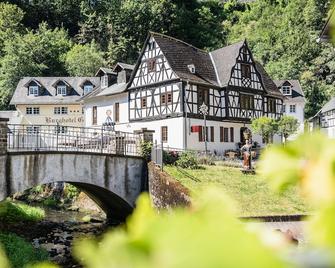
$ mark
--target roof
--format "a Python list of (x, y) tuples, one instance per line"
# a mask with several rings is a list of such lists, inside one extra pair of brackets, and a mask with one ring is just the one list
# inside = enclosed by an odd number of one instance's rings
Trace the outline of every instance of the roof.
[[(209, 84), (219, 86), (216, 76), (214, 67), (211, 60), (209, 53), (206, 52), (180, 40), (162, 34), (151, 32), (151, 34), (154, 38), (167, 60), (173, 70), (180, 79), (186, 80), (194, 82), (199, 83)], [(195, 67), (195, 74), (191, 73), (187, 67), (193, 63)]]
[(125, 92), (127, 88), (128, 84), (129, 83), (116, 83), (104, 89), (103, 89), (100, 87), (98, 87), (94, 90), (88, 94), (79, 99), (81, 101), (85, 101), (93, 99), (98, 97), (107, 96), (113, 95)]
[(245, 41), (240, 41), (240, 42), (218, 49), (209, 53), (214, 63), (216, 70), (220, 86), (224, 87), (227, 86), (230, 80), (232, 67), (233, 68), (235, 66), (237, 57), (239, 56), (239, 52)]
[(261, 77), (261, 78), (264, 88), (268, 95), (273, 96), (271, 97), (276, 97), (284, 99), (285, 98), (283, 94), (280, 91), (274, 82), (270, 77), (264, 68), (259, 62), (255, 61), (255, 65), (256, 69), (259, 73)]
[(334, 97), (324, 105), (321, 110), (321, 113), (324, 113), (335, 109), (335, 97)]
[(294, 99), (295, 101), (299, 101), (306, 102), (305, 97), (300, 83), (299, 80), (293, 80), (287, 79), (289, 80), (274, 80), (274, 82), (278, 88), (279, 89), (282, 87), (285, 82), (287, 82), (291, 84), (293, 88), (292, 89), (292, 95), (291, 97), (287, 96), (285, 96), (291, 98), (289, 99)]
[(126, 63), (118, 62), (113, 69), (113, 71), (114, 73), (116, 69), (119, 65), (122, 69), (131, 70), (131, 71), (134, 70), (135, 66), (135, 65), (128, 64)]
[[(82, 86), (85, 81), (89, 81), (95, 86), (100, 86), (100, 79), (97, 77), (25, 77), (20, 80), (14, 93), (10, 103), (11, 105), (26, 104), (69, 104), (74, 103), (78, 100), (83, 96), (83, 88)], [(58, 81), (63, 81), (71, 86), (71, 90), (70, 94), (66, 96), (56, 95), (56, 90), (55, 83)], [(30, 81), (37, 81), (42, 86), (43, 94), (39, 96), (30, 96), (27, 94)]]
[(97, 77), (99, 73), (102, 72), (106, 74), (116, 74), (112, 69), (103, 67), (100, 67), (96, 74)]

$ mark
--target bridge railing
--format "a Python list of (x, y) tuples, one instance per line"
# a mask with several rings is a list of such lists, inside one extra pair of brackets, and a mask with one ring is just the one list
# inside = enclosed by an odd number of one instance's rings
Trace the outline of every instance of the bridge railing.
[(7, 143), (8, 151), (70, 151), (93, 152), (110, 154), (138, 156), (139, 155), (141, 139), (140, 135), (131, 133), (115, 131), (104, 128), (93, 128), (77, 127), (58, 125), (20, 125), (8, 124)]

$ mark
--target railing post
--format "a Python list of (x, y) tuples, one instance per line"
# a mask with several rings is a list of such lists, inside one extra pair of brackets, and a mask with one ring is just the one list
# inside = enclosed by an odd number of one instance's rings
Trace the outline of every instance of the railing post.
[(9, 119), (7, 118), (0, 118), (0, 155), (6, 155), (7, 153), (7, 147), (8, 143), (7, 141), (8, 123)]
[(103, 137), (104, 139), (103, 134), (104, 134), (103, 131), (104, 129), (102, 125), (101, 130), (101, 153), (103, 153)]
[(59, 131), (60, 131), (59, 127), (59, 123), (57, 121), (56, 128), (56, 151), (58, 151), (59, 136)]

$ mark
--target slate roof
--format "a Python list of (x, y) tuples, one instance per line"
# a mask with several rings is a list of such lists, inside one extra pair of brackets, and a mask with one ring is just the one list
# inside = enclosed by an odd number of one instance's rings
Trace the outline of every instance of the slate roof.
[[(241, 41), (237, 43), (209, 52), (199, 49), (185, 42), (169, 36), (160, 33), (150, 32), (147, 41), (151, 35), (155, 40), (166, 58), (172, 69), (181, 80), (188, 81), (218, 87), (226, 87), (228, 84), (230, 79), (232, 68), (234, 67), (241, 48), (246, 41)], [(265, 90), (268, 95), (280, 98), (285, 98), (264, 69), (259, 63), (256, 63), (256, 68), (260, 74)], [(191, 73), (188, 68), (189, 64), (194, 64), (195, 68), (195, 74)], [(139, 58), (135, 68), (135, 70), (140, 63), (140, 58)], [(143, 55), (145, 47), (144, 47), (142, 53)]]
[(100, 67), (96, 74), (97, 77), (98, 75), (101, 71), (105, 73), (106, 74), (115, 74), (115, 73), (112, 69), (103, 67)]
[(335, 109), (335, 97), (334, 97), (324, 105), (321, 110), (321, 113), (324, 113)]
[[(209, 53), (203, 50), (197, 48), (180, 40), (161, 34), (152, 32), (151, 34), (154, 38), (170, 65), (173, 70), (180, 79), (186, 80), (194, 82), (214, 85), (219, 86), (218, 82), (216, 78), (215, 70), (210, 57)], [(189, 72), (188, 65), (193, 64), (195, 65), (196, 74)]]
[[(89, 81), (96, 87), (100, 87), (100, 79), (97, 77), (25, 77), (20, 80), (14, 93), (10, 103), (11, 105), (24, 104), (73, 104), (77, 102), (83, 95), (83, 86), (82, 86), (85, 81)], [(66, 96), (56, 95), (56, 87), (55, 83), (58, 81), (63, 81), (71, 86), (70, 94)], [(28, 95), (28, 88), (30, 81), (37, 81), (42, 87), (42, 91), (40, 96), (34, 96)]]
[(113, 69), (113, 72), (115, 72), (115, 69), (119, 66), (123, 69), (130, 70), (134, 70), (135, 66), (135, 65), (128, 64), (126, 63), (118, 62)]
[(285, 96), (288, 98), (293, 99), (296, 101), (306, 102), (305, 98), (301, 85), (299, 81), (300, 80), (274, 80), (274, 82), (278, 88), (280, 91), (280, 89), (283, 85), (286, 82), (290, 83), (293, 86), (292, 91), (292, 96)]
[(221, 87), (223, 87), (227, 86), (230, 80), (232, 67), (233, 68), (235, 66), (237, 57), (239, 56), (239, 52), (245, 41), (243, 41), (218, 49), (209, 53), (212, 59), (215, 66), (217, 75), (218, 77), (218, 81)]
[(114, 84), (106, 88), (101, 89), (100, 85), (99, 87), (98, 87), (88, 94), (79, 99), (79, 101), (84, 101), (96, 98), (97, 97), (108, 96), (125, 92), (127, 88), (128, 84), (129, 83), (114, 83)]

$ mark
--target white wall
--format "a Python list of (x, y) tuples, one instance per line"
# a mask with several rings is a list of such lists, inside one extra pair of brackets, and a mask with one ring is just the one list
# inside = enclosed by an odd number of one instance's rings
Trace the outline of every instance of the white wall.
[[(289, 137), (289, 140), (293, 140), (294, 139), (300, 134), (304, 133), (304, 113), (305, 103), (303, 102), (297, 102), (293, 100), (295, 99), (291, 99), (287, 100), (283, 103), (287, 106), (286, 107), (285, 115), (287, 115), (291, 116), (295, 118), (299, 121), (299, 128), (296, 134)], [(290, 105), (296, 105), (296, 111), (295, 113), (291, 113), (290, 110)]]

